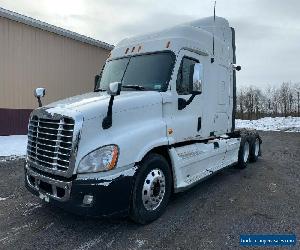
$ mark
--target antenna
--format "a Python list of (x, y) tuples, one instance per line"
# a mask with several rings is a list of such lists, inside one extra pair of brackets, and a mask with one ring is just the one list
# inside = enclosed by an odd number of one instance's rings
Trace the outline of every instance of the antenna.
[(216, 1), (214, 1), (214, 21), (215, 23), (216, 11)]
[(215, 43), (214, 34), (215, 26), (216, 12), (216, 1), (214, 1), (214, 20), (213, 35), (213, 58), (211, 58), (211, 63), (215, 62), (214, 61), (215, 49)]

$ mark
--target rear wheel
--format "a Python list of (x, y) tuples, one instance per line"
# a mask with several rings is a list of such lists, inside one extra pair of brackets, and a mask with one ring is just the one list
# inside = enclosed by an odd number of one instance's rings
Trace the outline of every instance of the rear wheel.
[(134, 186), (131, 206), (130, 217), (136, 222), (142, 224), (146, 224), (160, 217), (166, 209), (171, 193), (172, 177), (170, 171), (169, 165), (165, 158), (158, 154), (152, 153), (145, 157), (145, 158), (142, 162), (137, 174), (136, 181)]
[(259, 137), (255, 137), (255, 139), (251, 146), (250, 151), (250, 158), (251, 162), (255, 162), (257, 161), (260, 154), (261, 146), (260, 140)]
[(242, 169), (247, 167), (248, 161), (249, 161), (250, 149), (250, 145), (248, 137), (244, 137), (246, 138), (242, 138), (238, 155), (238, 162), (237, 167)]

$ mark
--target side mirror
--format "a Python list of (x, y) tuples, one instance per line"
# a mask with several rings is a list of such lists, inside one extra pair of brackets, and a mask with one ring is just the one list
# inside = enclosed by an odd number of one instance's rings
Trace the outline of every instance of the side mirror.
[(203, 73), (203, 65), (200, 63), (195, 63), (192, 69), (193, 73), (193, 80), (192, 85), (193, 83), (192, 89), (192, 93), (196, 95), (202, 93), (202, 89)]
[(113, 82), (111, 83), (110, 83), (108, 87), (107, 92), (109, 95), (114, 96), (120, 95), (121, 87), (121, 82)]
[(44, 88), (36, 88), (34, 91), (34, 95), (38, 100), (39, 107), (42, 107), (41, 97), (44, 97), (45, 95), (46, 89)]
[(203, 66), (201, 63), (197, 63), (190, 67), (190, 84), (192, 84), (192, 94), (188, 100), (186, 100), (183, 98), (179, 98), (178, 101), (178, 110), (182, 110), (192, 102), (196, 95), (198, 95), (202, 93), (202, 89), (203, 73)]
[(100, 75), (95, 75), (94, 86), (94, 92), (97, 88), (97, 87), (100, 77)]

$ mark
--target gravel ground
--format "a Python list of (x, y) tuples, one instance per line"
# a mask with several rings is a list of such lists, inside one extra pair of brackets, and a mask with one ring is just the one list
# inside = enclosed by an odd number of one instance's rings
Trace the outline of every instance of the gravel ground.
[[(190, 190), (173, 196), (165, 214), (161, 218), (149, 225), (143, 226), (136, 225), (127, 219), (108, 220), (79, 217), (65, 212), (48, 204), (41, 203), (39, 199), (30, 194), (24, 187), (23, 166), (25, 160), (13, 160), (0, 163), (0, 249), (152, 249), (156, 248), (175, 249), (239, 249), (239, 234), (296, 234), (299, 241), (300, 235), (300, 133), (262, 132), (263, 144), (263, 155), (257, 163), (250, 164), (247, 169), (241, 170), (230, 168), (223, 171), (196, 186)], [(295, 248), (300, 249), (299, 242)]]

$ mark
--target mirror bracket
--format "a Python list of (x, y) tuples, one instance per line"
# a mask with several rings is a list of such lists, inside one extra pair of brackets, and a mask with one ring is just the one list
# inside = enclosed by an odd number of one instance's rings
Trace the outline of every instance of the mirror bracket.
[(178, 98), (178, 110), (182, 110), (192, 102), (196, 95), (202, 94), (200, 93), (202, 92), (198, 92), (195, 91), (191, 93), (193, 94), (188, 98), (190, 99), (186, 100), (183, 98)]
[(94, 93), (96, 91), (99, 79), (100, 79), (100, 75), (95, 75), (94, 86)]
[(109, 102), (107, 114), (105, 118), (103, 119), (102, 123), (102, 127), (103, 129), (107, 129), (111, 127), (112, 125), (112, 108), (114, 99), (114, 95), (112, 95), (110, 96), (110, 100)]
[(107, 113), (106, 117), (103, 119), (102, 123), (102, 127), (103, 129), (107, 129), (111, 127), (112, 125), (112, 110), (114, 99), (115, 96), (120, 95), (121, 87), (121, 83), (119, 82), (112, 82), (114, 83), (110, 83), (108, 87), (107, 92), (110, 96), (110, 98)]

